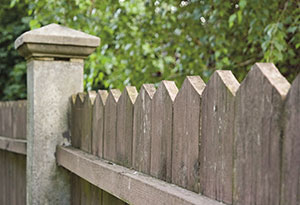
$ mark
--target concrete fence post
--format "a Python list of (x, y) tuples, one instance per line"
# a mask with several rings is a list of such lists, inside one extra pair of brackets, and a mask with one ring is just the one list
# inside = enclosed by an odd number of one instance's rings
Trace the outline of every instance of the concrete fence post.
[(93, 52), (100, 43), (100, 38), (93, 36), (55, 24), (51, 24), (44, 27), (24, 33), (15, 42), (15, 47), (19, 52), (27, 61), (27, 100), (28, 104), (27, 109), (27, 166), (26, 170), (27, 188), (27, 205), (44, 204), (70, 204), (70, 185), (68, 173), (57, 165), (55, 156), (56, 146), (68, 142), (68, 123), (69, 99), (72, 94), (83, 91), (83, 73), (84, 63), (83, 59)]

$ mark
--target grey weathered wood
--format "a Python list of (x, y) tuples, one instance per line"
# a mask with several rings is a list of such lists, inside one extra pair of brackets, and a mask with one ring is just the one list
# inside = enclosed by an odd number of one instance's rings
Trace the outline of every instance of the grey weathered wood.
[(155, 92), (155, 88), (153, 84), (144, 84), (141, 88), (137, 98), (134, 105), (134, 114), (133, 137), (133, 167), (134, 169), (142, 172), (148, 174), (150, 173), (151, 157), (151, 146), (152, 114), (152, 99)]
[(26, 140), (10, 138), (11, 137), (4, 137), (0, 136), (0, 149), (5, 150), (16, 153), (26, 155), (27, 151), (26, 144), (27, 143)]
[(231, 71), (225, 71), (219, 70), (214, 73), (207, 84), (203, 92), (201, 108), (201, 133), (200, 160), (200, 192), (209, 197), (230, 204), (232, 203), (233, 158), (233, 143), (234, 121), (234, 100), (235, 94), (239, 86), (239, 83), (233, 75)]
[(102, 205), (102, 190), (98, 188), (98, 187), (92, 184), (90, 184), (91, 188), (90, 191), (91, 189), (91, 205)]
[(186, 205), (221, 205), (221, 203), (179, 187), (132, 170), (118, 165), (112, 164), (104, 160), (75, 148), (69, 147), (57, 146), (57, 160), (58, 164), (98, 187), (108, 192), (130, 204), (139, 205), (175, 204)]
[(127, 86), (124, 90), (117, 103), (117, 119), (116, 124), (117, 122), (116, 141), (116, 158), (116, 162), (121, 165), (128, 167), (132, 167), (132, 157), (133, 123), (133, 115), (134, 103), (138, 94), (136, 88), (132, 86)]
[(281, 205), (300, 205), (300, 73), (297, 77), (293, 82), (290, 90), (287, 96), (284, 110), (285, 116), (284, 126), (283, 143), (282, 168), (282, 184), (281, 191), (282, 189), (281, 198)]
[(103, 199), (102, 204), (105, 205), (122, 205), (126, 204), (126, 203), (116, 197), (112, 195), (107, 192), (103, 191)]
[(13, 138), (24, 139), (26, 139), (26, 133), (27, 117), (26, 119), (27, 111), (27, 102), (25, 101), (15, 101), (12, 106), (12, 132)]
[(80, 205), (81, 203), (81, 191), (80, 176), (79, 178), (76, 174), (72, 173), (70, 174), (71, 186), (71, 205)]
[(81, 118), (81, 137), (80, 135), (81, 141), (81, 149), (87, 152), (91, 153), (92, 151), (92, 116), (93, 106), (96, 96), (96, 92), (92, 91), (89, 91), (85, 96), (83, 104), (83, 108)]
[(80, 177), (81, 192), (78, 194), (81, 194), (81, 203), (82, 205), (85, 204), (91, 204), (91, 188), (89, 183), (85, 180), (81, 178)]
[(199, 156), (200, 134), (201, 105), (202, 93), (205, 87), (205, 84), (202, 79), (198, 76), (191, 76), (186, 78), (178, 94), (175, 99), (174, 105), (173, 134), (172, 161), (172, 182), (189, 190), (199, 192)]
[(0, 150), (0, 162), (1, 166), (0, 171), (0, 204), (5, 204), (5, 168), (6, 168), (4, 163), (5, 157), (5, 152), (4, 150)]
[(92, 153), (97, 156), (102, 157), (103, 157), (103, 147), (104, 127), (104, 108), (106, 100), (108, 95), (107, 91), (101, 90), (97, 91), (97, 95), (94, 103), (93, 112), (92, 134)]
[(13, 103), (11, 102), (4, 102), (4, 105), (2, 113), (3, 119), (3, 136), (12, 138), (13, 137), (12, 130), (12, 107)]
[(78, 94), (74, 96), (73, 95), (71, 100), (73, 105), (72, 104), (71, 123), (71, 140), (72, 146), (76, 147), (77, 148), (81, 147), (81, 142), (82, 126), (83, 106), (86, 93), (78, 93)]
[(116, 134), (117, 106), (117, 102), (121, 94), (120, 90), (112, 89), (109, 93), (105, 106), (104, 117), (105, 122), (104, 127), (104, 153), (103, 157), (108, 160), (115, 162), (117, 158), (116, 153), (117, 153), (116, 146), (117, 142), (116, 139)]
[(282, 133), (281, 129), (282, 125), (281, 112), (283, 108), (284, 99), (289, 89), (290, 85), (273, 64), (269, 63), (256, 63), (241, 84), (236, 94), (235, 109), (235, 126), (234, 130), (235, 134), (234, 145), (234, 184), (233, 203), (237, 205), (251, 204), (264, 205), (278, 205), (280, 201), (280, 175), (281, 139)]
[(16, 183), (15, 187), (17, 188), (16, 191), (16, 204), (21, 205), (26, 204), (26, 156), (24, 155), (16, 155), (17, 157), (16, 166), (16, 173), (17, 177), (16, 179)]
[(153, 97), (152, 106), (152, 117), (151, 144), (151, 166), (150, 171), (151, 175), (169, 182), (171, 181), (171, 161), (172, 137), (172, 129), (173, 107), (173, 103), (177, 93), (178, 89), (173, 81), (162, 81), (158, 88)]

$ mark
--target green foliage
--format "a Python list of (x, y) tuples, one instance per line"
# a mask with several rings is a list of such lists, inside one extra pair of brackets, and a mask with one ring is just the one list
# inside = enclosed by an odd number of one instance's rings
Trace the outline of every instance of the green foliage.
[(186, 75), (200, 75), (206, 82), (215, 69), (231, 69), (239, 80), (243, 79), (252, 65), (256, 62), (274, 62), (283, 74), (291, 81), (299, 71), (300, 29), (300, 3), (295, 0), (288, 1), (268, 0), (245, 0), (229, 1), (211, 0), (205, 1), (193, 0), (183, 1), (167, 0), (163, 1), (159, 0), (103, 0), (27, 0), (28, 8), (28, 16), (32, 16), (29, 24), (32, 29), (54, 22), (101, 37), (102, 45), (86, 60), (85, 73), (85, 85), (86, 89), (108, 88), (112, 87), (121, 89), (126, 85), (134, 85), (139, 87), (144, 83), (157, 83), (163, 79), (174, 80), (179, 86)]
[(20, 3), (13, 8), (9, 5), (12, 3), (8, 0), (2, 0), (0, 10), (0, 75), (0, 100), (11, 100), (22, 99), (26, 97), (26, 66), (24, 60), (17, 52), (14, 48), (14, 42), (17, 37), (25, 31), (29, 29), (28, 23), (30, 19), (22, 17), (27, 16), (26, 9), (27, 9), (27, 5), (23, 3)]

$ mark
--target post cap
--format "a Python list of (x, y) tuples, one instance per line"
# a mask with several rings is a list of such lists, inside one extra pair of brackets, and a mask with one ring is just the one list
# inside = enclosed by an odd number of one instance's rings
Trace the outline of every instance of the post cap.
[(20, 55), (28, 59), (32, 57), (49, 57), (72, 58), (78, 58), (82, 59), (85, 58), (93, 52), (100, 44), (100, 38), (95, 36), (90, 35), (83, 32), (72, 29), (53, 23), (38, 29), (32, 30), (24, 33), (16, 39), (15, 44), (15, 49), (17, 49)]

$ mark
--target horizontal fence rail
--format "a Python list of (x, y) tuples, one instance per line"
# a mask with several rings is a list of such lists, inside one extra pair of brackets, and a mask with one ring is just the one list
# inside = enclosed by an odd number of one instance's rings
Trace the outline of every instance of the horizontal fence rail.
[[(300, 97), (300, 73), (296, 78), (291, 86), (272, 63), (256, 63), (241, 84), (236, 80), (231, 71), (216, 71), (206, 85), (199, 76), (187, 77), (179, 90), (173, 81), (162, 81), (157, 89), (152, 84), (146, 84), (142, 86), (139, 92), (132, 86), (126, 87), (122, 93), (118, 90), (102, 91), (76, 94), (72, 96), (71, 105), (71, 139), (73, 147), (114, 163), (135, 170), (164, 181), (177, 185), (190, 191), (202, 194), (210, 198), (227, 204), (244, 205), (250, 204), (271, 205), (298, 205), (300, 201)], [(74, 169), (67, 166), (66, 161), (60, 164), (76, 173)], [(93, 179), (89, 177), (90, 182), (94, 185)], [(104, 186), (100, 181), (99, 187)], [(111, 180), (116, 180), (113, 176)]]

